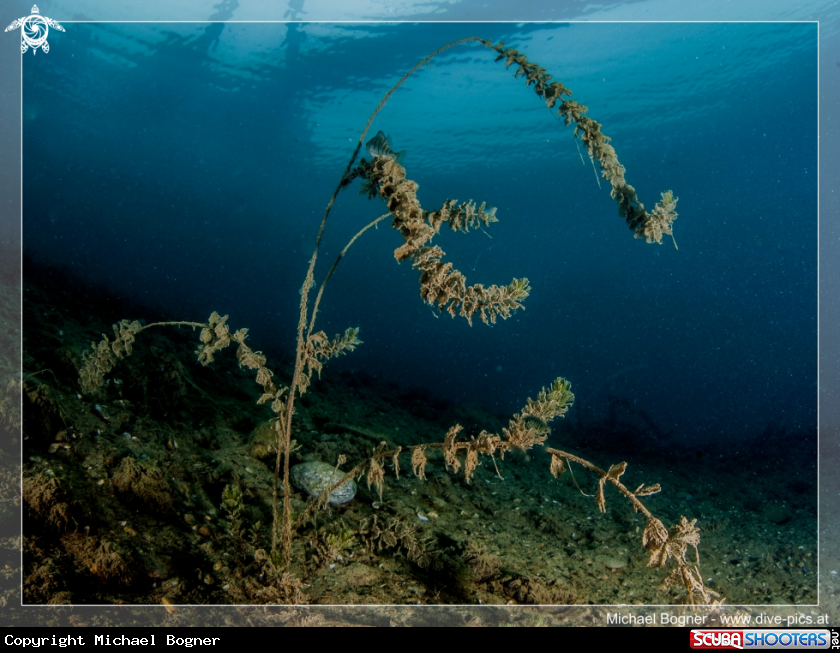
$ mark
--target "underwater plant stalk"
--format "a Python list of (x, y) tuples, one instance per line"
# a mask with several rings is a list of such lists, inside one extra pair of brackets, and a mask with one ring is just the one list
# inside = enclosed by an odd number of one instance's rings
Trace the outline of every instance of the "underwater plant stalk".
[(289, 461), (291, 441), (291, 432), (294, 403), (304, 362), (304, 356), (306, 340), (305, 335), (308, 307), (308, 294), (314, 282), (314, 271), (320, 245), (327, 220), (338, 194), (343, 187), (373, 121), (391, 96), (412, 74), (435, 56), (454, 46), (471, 41), (482, 41), (478, 37), (472, 36), (449, 43), (426, 57), (405, 74), (384, 96), (371, 115), (362, 133), (342, 176), (327, 205), (320, 225), (315, 244), (301, 292), (300, 316), (298, 327), (295, 363), (285, 413), (282, 419), (282, 427), (278, 429), (279, 443), (275, 471), (273, 502), (274, 524), (272, 542), (272, 550), (277, 548), (277, 524), (278, 512), (277, 505), (278, 483), (282, 453), (283, 463), (284, 510), (281, 541), (284, 559), (287, 564), (291, 557), (291, 544), (292, 526), (290, 498)]

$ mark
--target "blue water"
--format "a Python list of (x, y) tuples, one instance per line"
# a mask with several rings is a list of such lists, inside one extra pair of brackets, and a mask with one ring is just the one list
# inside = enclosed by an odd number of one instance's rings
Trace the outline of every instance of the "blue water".
[[(420, 300), (417, 273), (392, 257), (401, 237), (384, 223), (354, 244), (327, 287), (318, 326), (330, 335), (358, 325), (364, 346), (324, 369), (356, 369), (507, 415), (558, 375), (570, 379), (578, 399), (569, 417), (589, 421), (604, 413), (611, 394), (629, 401), (666, 431), (690, 441), (746, 441), (767, 427), (813, 432), (817, 421), (817, 29), (815, 24), (393, 24), (70, 24), (59, 49), (23, 58), (23, 240), (25, 256), (38, 263), (65, 267), (81, 278), (186, 320), (205, 320), (213, 310), (229, 315), (233, 328), (249, 327), (251, 346), (271, 352), (293, 352), (300, 288), (323, 211), (369, 116), (387, 89), (424, 56), (450, 41), (474, 34), (516, 47), (564, 83), (609, 136), (642, 202), (650, 209), (668, 188), (679, 197), (674, 233), (678, 250), (667, 236), (661, 246), (636, 240), (563, 122), (490, 51), (477, 45), (459, 46), (436, 58), (398, 90), (371, 126), (392, 136), (394, 150), (408, 150), (404, 165), (426, 210), (451, 197), (496, 206), (499, 223), (467, 235), (443, 233), (435, 240), (470, 283), (507, 284), (514, 277), (528, 277), (533, 288), (525, 309), (492, 328), (439, 314)], [(357, 195), (358, 182), (340, 195), (328, 222), (319, 260), (320, 279), (350, 236), (385, 210), (382, 202)]]

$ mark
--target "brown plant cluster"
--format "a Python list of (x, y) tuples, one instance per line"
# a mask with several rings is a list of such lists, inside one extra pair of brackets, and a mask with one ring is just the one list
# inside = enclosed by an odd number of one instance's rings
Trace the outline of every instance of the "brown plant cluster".
[(370, 551), (381, 551), (385, 549), (400, 550), (404, 551), (408, 559), (422, 568), (429, 565), (432, 544), (428, 536), (424, 536), (413, 526), (398, 517), (392, 517), (380, 520), (378, 515), (374, 514), (372, 518), (364, 520), (360, 525), (358, 532)]
[(131, 355), (136, 333), (137, 335), (144, 327), (137, 321), (123, 320), (113, 326), (115, 337), (113, 341), (109, 341), (105, 333), (99, 343), (92, 343), (93, 352), (89, 353), (83, 353), (83, 362), (80, 372), (80, 383), (82, 391), (89, 394), (94, 394), (105, 384), (105, 377), (117, 364), (119, 360)]
[(256, 382), (263, 387), (263, 393), (257, 403), (261, 404), (271, 402), (271, 408), (276, 414), (280, 414), (284, 409), (283, 397), (289, 388), (283, 386), (277, 387), (272, 380), (274, 373), (265, 366), (266, 358), (262, 353), (253, 351), (245, 342), (247, 336), (248, 328), (242, 328), (231, 334), (227, 321), (229, 316), (220, 316), (215, 310), (211, 315), (207, 325), (202, 325), (200, 336), (201, 343), (195, 353), (200, 363), (205, 366), (213, 362), (215, 353), (225, 348), (233, 342), (238, 344), (236, 355), (239, 366), (257, 370)]
[(312, 334), (306, 341), (304, 355), (304, 367), (298, 378), (298, 385), (301, 395), (305, 393), (311, 383), (312, 374), (317, 373), (319, 377), (323, 367), (323, 363), (330, 359), (353, 351), (355, 347), (363, 343), (358, 338), (359, 328), (348, 328), (343, 335), (336, 335), (331, 341), (323, 331)]
[(97, 537), (68, 532), (62, 538), (65, 550), (71, 555), (79, 566), (85, 569), (93, 576), (104, 582), (121, 585), (129, 583), (136, 574), (136, 570), (132, 565), (131, 557), (116, 544)]
[(428, 462), (427, 452), (437, 450), (442, 452), (446, 468), (456, 474), (463, 467), (465, 480), (469, 483), (480, 462), (480, 455), (490, 456), (493, 461), (496, 453), (503, 459), (505, 452), (515, 449), (525, 451), (545, 442), (549, 432), (547, 422), (566, 414), (574, 400), (570, 382), (559, 377), (547, 388), (542, 389), (535, 400), (529, 399), (522, 411), (514, 415), (500, 435), (482, 430), (477, 436), (471, 436), (469, 440), (459, 440), (458, 436), (464, 428), (457, 423), (448, 430), (442, 442), (389, 449), (386, 442), (381, 443), (369, 460), (359, 464), (340, 480), (323, 490), (322, 494), (327, 495), (340, 485), (354, 478), (366, 467), (368, 484), (375, 486), (381, 498), (384, 486), (385, 468), (381, 462), (385, 459), (391, 459), (397, 478), (399, 477), (399, 456), (404, 452), (410, 452), (413, 473), (421, 480), (425, 480), (425, 469)]
[(64, 530), (75, 522), (59, 482), (54, 476), (46, 473), (28, 473), (23, 476), (21, 483), (22, 497), (31, 515), (58, 531)]
[(119, 467), (111, 478), (111, 482), (115, 490), (128, 498), (129, 502), (140, 503), (152, 507), (156, 512), (164, 513), (170, 510), (173, 502), (171, 489), (164, 473), (154, 465), (136, 460), (127, 455), (121, 462)]
[(447, 200), (441, 208), (431, 212), (423, 210), (417, 197), (418, 184), (406, 178), (406, 171), (395, 159), (381, 156), (370, 162), (362, 160), (353, 175), (365, 178), (362, 191), (370, 196), (377, 195), (384, 200), (393, 219), (392, 226), (400, 232), (405, 242), (393, 252), (398, 263), (410, 258), (413, 268), (421, 272), (420, 295), (425, 302), (436, 306), (441, 312), (445, 309), (453, 318), (457, 313), (471, 324), (476, 312), (485, 324), (495, 324), (498, 318), (507, 319), (516, 310), (523, 307), (522, 302), (531, 293), (527, 279), (513, 279), (509, 285), (484, 287), (481, 283), (467, 286), (465, 275), (449, 264), (442, 261), (445, 254), (440, 247), (427, 245), (439, 231), (442, 224), (447, 222), (452, 230), (464, 232), (481, 225), (486, 226), (497, 221), (494, 208), (488, 210), (484, 203), (477, 207), (473, 201), (458, 205), (457, 200)]
[[(682, 515), (680, 522), (669, 531), (664, 526), (660, 520), (650, 517), (643, 535), (643, 546), (652, 553), (647, 566), (657, 568), (664, 567), (670, 558), (674, 561), (674, 567), (659, 588), (666, 592), (681, 582), (686, 591), (685, 601), (692, 605), (720, 605), (720, 594), (705, 587), (700, 569), (699, 553), (700, 533), (696, 525), (696, 518), (690, 521)], [(695, 563), (690, 565), (686, 559), (689, 545), (695, 549)]]
[[(663, 568), (669, 560), (673, 560), (675, 566), (659, 587), (666, 592), (681, 583), (686, 590), (685, 603), (716, 606), (723, 604), (719, 594), (705, 587), (700, 570), (699, 552), (700, 534), (695, 519), (689, 522), (685, 516), (681, 516), (681, 521), (669, 531), (641, 502), (638, 498), (658, 494), (661, 490), (660, 484), (640, 485), (632, 492), (619, 480), (628, 467), (626, 462), (615, 463), (606, 471), (575, 455), (552, 448), (547, 448), (552, 457), (550, 471), (556, 479), (574, 462), (599, 476), (596, 502), (601, 513), (606, 513), (605, 485), (609, 482), (630, 500), (635, 511), (643, 513), (648, 521), (642, 536), (642, 544), (651, 554), (647, 567)], [(689, 545), (695, 548), (695, 562), (692, 566), (686, 559)]]
[(507, 68), (516, 64), (515, 77), (524, 77), (527, 85), (532, 87), (550, 109), (559, 103), (558, 113), (567, 126), (575, 122), (574, 138), (579, 136), (587, 149), (590, 159), (598, 161), (602, 177), (612, 185), (611, 197), (618, 202), (620, 216), (625, 219), (629, 228), (633, 230), (636, 238), (645, 238), (648, 243), (656, 242), (661, 245), (663, 233), (673, 237), (672, 224), (677, 217), (675, 209), (677, 200), (671, 191), (666, 191), (651, 213), (647, 212), (639, 200), (634, 187), (627, 183), (624, 176), (626, 169), (618, 160), (615, 150), (610, 143), (610, 138), (601, 132), (602, 124), (586, 116), (587, 107), (573, 100), (564, 100), (563, 95), (571, 97), (572, 92), (559, 82), (551, 81), (552, 76), (537, 64), (529, 61), (525, 55), (512, 48), (504, 48), (504, 41), (496, 45), (485, 39), (484, 44), (499, 53), (495, 61), (504, 60)]

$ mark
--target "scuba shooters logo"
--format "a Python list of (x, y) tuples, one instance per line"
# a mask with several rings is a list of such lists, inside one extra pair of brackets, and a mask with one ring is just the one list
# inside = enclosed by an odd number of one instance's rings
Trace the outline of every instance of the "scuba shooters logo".
[(744, 636), (743, 631), (739, 630), (691, 630), (691, 649), (743, 649)]
[(690, 648), (695, 649), (788, 649), (804, 650), (811, 649), (840, 649), (836, 631), (825, 629), (786, 629), (782, 630), (760, 629), (727, 629), (723, 630), (701, 629), (692, 629), (690, 633)]

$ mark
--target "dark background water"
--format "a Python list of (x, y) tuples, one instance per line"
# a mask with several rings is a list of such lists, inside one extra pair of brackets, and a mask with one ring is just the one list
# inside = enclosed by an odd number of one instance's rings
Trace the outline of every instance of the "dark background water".
[[(364, 346), (331, 366), (358, 369), (502, 413), (512, 412), (559, 374), (572, 380), (578, 416), (598, 416), (613, 394), (649, 413), (662, 429), (692, 440), (748, 438), (768, 426), (801, 430), (817, 428), (817, 48), (815, 24), (336, 25), (324, 24), (77, 24), (58, 50), (23, 58), (23, 241), (25, 254), (36, 262), (65, 267), (80, 278), (171, 313), (174, 319), (204, 320), (213, 309), (230, 316), (233, 327), (249, 326), (252, 346), (274, 352), (292, 352), (301, 283), (323, 209), (374, 106), (401, 74), (443, 43), (474, 34), (517, 47), (570, 88), (612, 139), (628, 178), (649, 210), (667, 188), (679, 197), (675, 248), (668, 238), (661, 246), (634, 240), (584, 154), (583, 163), (570, 133), (536, 96), (480, 46), (462, 46), (441, 56), (398, 91), (372, 126), (391, 134), (395, 150), (407, 149), (406, 174), (420, 184), (418, 198), (428, 210), (450, 197), (496, 205), (500, 222), (485, 233), (443, 234), (436, 240), (470, 282), (507, 284), (513, 276), (528, 276), (533, 290), (524, 310), (491, 328), (441, 316), (420, 302), (416, 272), (394, 261), (392, 252), (403, 240), (384, 223), (355, 244), (327, 288), (319, 325), (330, 335), (358, 325)], [(357, 195), (354, 187), (341, 195), (328, 224), (319, 267), (321, 275), (353, 233), (385, 209)]]

